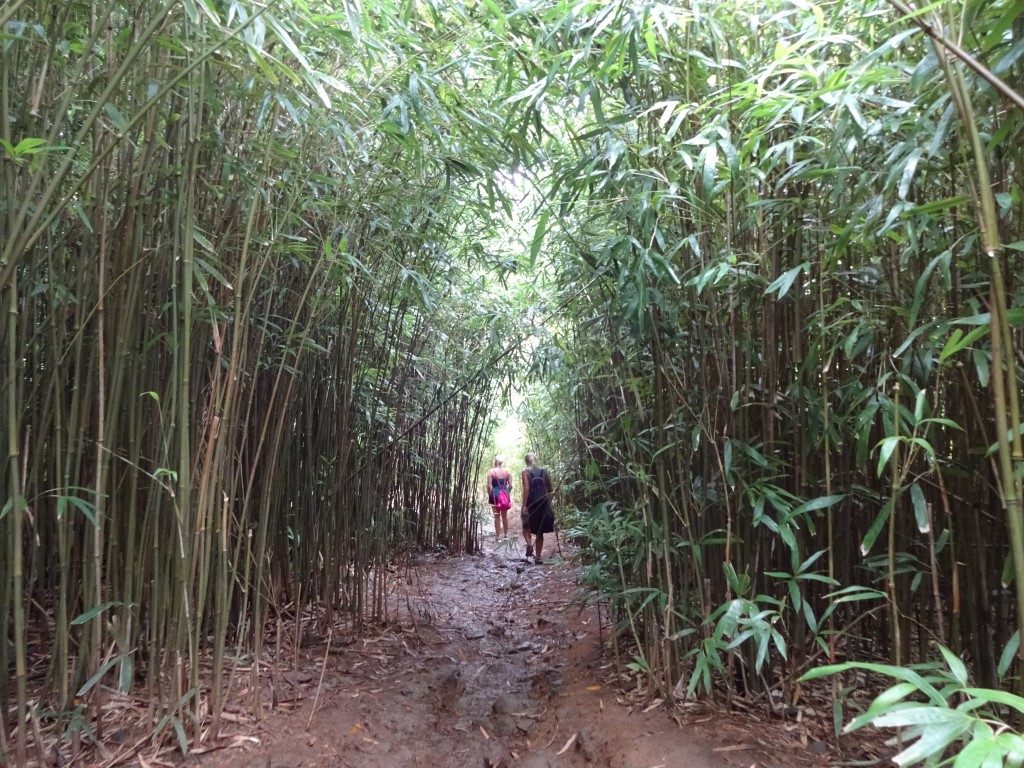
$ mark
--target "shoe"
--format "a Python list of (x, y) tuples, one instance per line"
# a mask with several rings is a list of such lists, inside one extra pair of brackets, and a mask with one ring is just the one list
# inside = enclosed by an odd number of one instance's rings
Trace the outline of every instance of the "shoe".
[(535, 558), (534, 563), (536, 565), (541, 565), (545, 562), (541, 559), (537, 558)]

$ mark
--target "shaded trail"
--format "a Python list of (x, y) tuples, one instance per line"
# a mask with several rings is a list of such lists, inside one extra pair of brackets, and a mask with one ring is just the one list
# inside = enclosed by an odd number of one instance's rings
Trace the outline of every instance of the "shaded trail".
[(766, 760), (757, 736), (727, 718), (703, 711), (688, 718), (670, 714), (644, 697), (622, 694), (614, 683), (614, 667), (602, 653), (597, 612), (573, 604), (576, 568), (554, 557), (542, 567), (523, 562), (523, 541), (515, 537), (496, 545), (489, 537), (487, 553), (473, 557), (417, 557), (399, 574), (392, 598), (399, 620), (382, 629), (333, 643), (316, 712), (306, 731), (327, 645), (325, 638), (314, 638), (299, 672), (279, 674), (269, 695), (278, 705), (251, 734), (260, 741), (238, 739), (238, 747), (193, 758), (189, 764), (221, 768), (248, 766), (283, 768), (419, 766), (434, 768), (579, 766), (727, 768), (800, 764), (790, 755)]

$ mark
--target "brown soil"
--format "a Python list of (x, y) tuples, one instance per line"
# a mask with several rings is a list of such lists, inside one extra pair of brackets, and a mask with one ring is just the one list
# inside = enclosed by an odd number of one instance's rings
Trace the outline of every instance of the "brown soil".
[[(594, 609), (580, 610), (574, 599), (576, 569), (556, 555), (542, 566), (525, 563), (521, 538), (492, 543), (486, 553), (470, 558), (420, 557), (397, 576), (392, 615), (399, 618), (383, 628), (328, 645), (325, 638), (315, 639), (295, 671), (276, 674), (268, 697), (277, 707), (254, 725), (240, 711), (221, 726), (224, 748), (187, 759), (187, 765), (211, 768), (343, 768), (386, 768), (604, 767), (771, 768), (824, 764), (824, 755), (815, 764), (813, 741), (809, 751), (777, 721), (767, 724), (698, 707), (673, 709), (635, 689), (636, 681), (616, 673), (606, 651), (607, 633)], [(319, 686), (319, 701), (311, 718)]]

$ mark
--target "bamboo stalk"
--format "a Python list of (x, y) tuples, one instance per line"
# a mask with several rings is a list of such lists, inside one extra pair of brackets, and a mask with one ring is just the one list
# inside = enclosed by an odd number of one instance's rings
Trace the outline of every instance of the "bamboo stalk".
[(20, 486), (18, 409), (17, 394), (19, 390), (16, 375), (18, 367), (16, 336), (18, 314), (16, 279), (12, 276), (7, 283), (8, 301), (7, 346), (7, 434), (8, 478), (10, 490), (11, 547), (13, 552), (12, 573), (12, 599), (14, 623), (13, 630), (15, 657), (15, 678), (17, 702), (17, 719), (18, 731), (15, 743), (15, 763), (20, 768), (27, 766), (26, 740), (28, 727), (26, 633), (24, 604), (23, 559), (23, 531), (24, 503)]
[[(1016, 596), (1017, 616), (1024, 616), (1024, 589), (1021, 585), (1020, 574), (1024, 574), (1024, 506), (1020, 475), (1014, 470), (1024, 464), (1024, 448), (1019, 430), (1020, 414), (1016, 369), (1017, 363), (1010, 336), (1004, 283), (1001, 266), (1003, 248), (1000, 237), (995, 202), (984, 149), (982, 145), (970, 96), (962, 78), (947, 58), (941, 46), (935, 46), (963, 125), (973, 157), (976, 180), (975, 200), (979, 226), (991, 273), (990, 326), (993, 366), (991, 377), (1002, 501), (1006, 514), (1010, 537), (1010, 550), (1017, 579)], [(1017, 692), (1024, 692), (1024, 646), (1018, 652)]]

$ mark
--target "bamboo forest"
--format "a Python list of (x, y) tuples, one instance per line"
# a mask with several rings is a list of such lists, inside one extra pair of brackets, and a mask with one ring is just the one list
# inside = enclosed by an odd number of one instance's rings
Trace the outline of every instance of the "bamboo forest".
[[(1024, 588), (1024, 153), (1024, 5), (1018, 0), (4, 0), (0, 5), (0, 322), (5, 460), (0, 468), (0, 763), (13, 766), (738, 766), (911, 765), (980, 768), (1024, 765)], [(525, 450), (550, 474), (557, 529), (533, 550), (527, 539)], [(503, 536), (487, 483), (509, 469), (514, 535)], [(412, 725), (385, 725), (396, 707)]]

